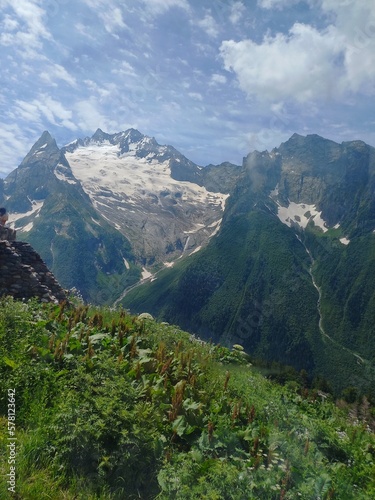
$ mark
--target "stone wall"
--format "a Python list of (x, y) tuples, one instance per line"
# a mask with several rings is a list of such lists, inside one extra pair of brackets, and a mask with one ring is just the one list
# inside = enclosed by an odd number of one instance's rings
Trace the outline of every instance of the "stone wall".
[(6, 295), (10, 295), (17, 299), (29, 299), (36, 296), (44, 302), (58, 302), (66, 300), (66, 294), (39, 255), (27, 242), (0, 240), (0, 296)]

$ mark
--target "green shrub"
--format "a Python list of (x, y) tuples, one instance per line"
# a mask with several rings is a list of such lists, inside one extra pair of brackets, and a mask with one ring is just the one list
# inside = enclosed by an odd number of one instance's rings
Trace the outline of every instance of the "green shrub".
[[(249, 363), (238, 346), (233, 350), (200, 341), (174, 326), (139, 320), (123, 311), (77, 305), (41, 305), (32, 301), (25, 304), (7, 298), (0, 300), (0, 386), (16, 388), (18, 455), (18, 493), (20, 498), (133, 499), (256, 499), (335, 498), (350, 499), (373, 498), (375, 493), (375, 438), (369, 426), (373, 425), (370, 403), (364, 399), (358, 407), (357, 421), (351, 422), (345, 408), (340, 410), (325, 396), (300, 384), (307, 377), (285, 368), (287, 384), (282, 386), (263, 376)], [(7, 390), (0, 397), (0, 465), (2, 473), (7, 470)], [(6, 494), (6, 475), (2, 474), (0, 481), (0, 496)]]

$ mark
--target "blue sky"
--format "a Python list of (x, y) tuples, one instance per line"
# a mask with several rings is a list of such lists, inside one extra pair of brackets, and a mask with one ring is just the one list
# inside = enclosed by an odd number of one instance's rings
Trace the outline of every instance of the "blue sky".
[(0, 177), (16, 167), (44, 130), (49, 130), (60, 147), (77, 138), (92, 135), (98, 127), (111, 134), (134, 127), (144, 134), (154, 136), (160, 144), (171, 144), (199, 165), (229, 161), (239, 164), (249, 151), (275, 148), (295, 132), (302, 134), (315, 133), (340, 142), (357, 138), (375, 146), (375, 11), (372, 0), (112, 0), (0, 0)]

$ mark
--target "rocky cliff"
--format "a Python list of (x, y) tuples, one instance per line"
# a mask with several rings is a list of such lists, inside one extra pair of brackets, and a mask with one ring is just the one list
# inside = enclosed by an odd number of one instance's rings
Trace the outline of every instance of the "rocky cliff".
[(66, 299), (65, 293), (53, 275), (49, 270), (37, 252), (27, 242), (0, 240), (0, 296), (6, 295), (10, 295), (17, 299), (29, 299), (36, 296), (44, 302), (59, 302)]

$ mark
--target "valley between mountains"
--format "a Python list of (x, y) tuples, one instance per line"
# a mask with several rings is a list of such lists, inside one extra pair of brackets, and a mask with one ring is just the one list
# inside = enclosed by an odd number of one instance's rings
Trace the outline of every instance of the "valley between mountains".
[(238, 343), (254, 358), (293, 366), (297, 370), (307, 370), (310, 376), (323, 377), (336, 393), (353, 386), (358, 393), (375, 396), (375, 149), (361, 141), (337, 143), (315, 135), (303, 136), (296, 134), (272, 151), (250, 152), (240, 165), (225, 163), (203, 167), (193, 163), (171, 146), (165, 146), (133, 129), (109, 135), (99, 129), (91, 138), (79, 139), (59, 149), (49, 132), (44, 132), (20, 165), (5, 179), (0, 181), (0, 203), (8, 208), (19, 239), (31, 242), (64, 287), (76, 289), (86, 301), (97, 304), (120, 305), (136, 313), (146, 311), (163, 320), (175, 324), (208, 340), (228, 346)]

